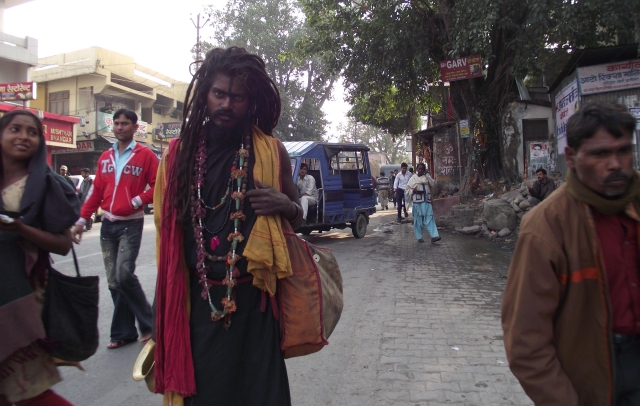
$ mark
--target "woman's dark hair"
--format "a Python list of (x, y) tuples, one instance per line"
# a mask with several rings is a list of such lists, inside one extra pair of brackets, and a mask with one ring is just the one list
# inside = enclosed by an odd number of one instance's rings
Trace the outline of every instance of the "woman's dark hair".
[[(31, 112), (27, 110), (14, 110), (4, 114), (0, 119), (0, 139), (4, 131), (9, 125), (15, 117), (22, 115), (27, 116), (32, 118), (38, 131), (41, 145), (45, 143), (43, 126), (41, 122), (36, 115)], [(0, 153), (0, 179), (4, 178), (3, 177), (3, 170), (2, 157)], [(1, 145), (0, 148), (1, 151)]]
[(617, 103), (609, 103), (597, 101), (588, 103), (583, 106), (574, 114), (570, 118), (567, 125), (567, 142), (569, 147), (577, 151), (583, 141), (592, 137), (598, 129), (602, 127), (617, 138), (623, 137), (623, 131), (632, 135), (636, 127), (636, 118), (629, 112), (625, 106)]
[(277, 124), (281, 113), (281, 104), (280, 95), (275, 81), (268, 76), (264, 61), (258, 56), (248, 52), (243, 48), (231, 47), (226, 49), (214, 48), (207, 52), (205, 59), (196, 72), (187, 90), (184, 106), (182, 128), (178, 143), (176, 160), (169, 170), (167, 196), (171, 196), (177, 210), (178, 220), (183, 222), (190, 218), (190, 191), (193, 175), (193, 169), (199, 136), (206, 129), (205, 125), (211, 112), (207, 112), (207, 99), (214, 79), (217, 74), (222, 74), (232, 78), (239, 78), (243, 80), (249, 95), (248, 122), (260, 128), (265, 134), (270, 135)]
[(137, 114), (133, 111), (125, 108), (123, 108), (116, 111), (113, 116), (114, 120), (117, 118), (121, 115), (123, 115), (132, 122), (133, 126), (137, 124), (138, 118)]
[(416, 166), (416, 171), (421, 165), (426, 171), (426, 165), (423, 163), (418, 163)]

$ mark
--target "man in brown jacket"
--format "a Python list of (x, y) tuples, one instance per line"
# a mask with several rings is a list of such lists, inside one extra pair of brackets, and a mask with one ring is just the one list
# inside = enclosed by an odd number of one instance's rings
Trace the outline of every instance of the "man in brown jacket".
[(584, 106), (570, 118), (568, 125), (568, 146), (565, 150), (568, 168), (567, 182), (524, 217), (516, 249), (511, 265), (502, 306), (502, 317), (505, 345), (510, 367), (528, 395), (539, 406), (614, 406), (640, 405), (640, 283), (639, 270), (640, 178), (633, 168), (633, 152), (632, 135), (637, 122), (621, 104), (592, 103)]
[(537, 179), (532, 186), (529, 186), (529, 194), (533, 197), (537, 199), (536, 204), (545, 199), (556, 189), (555, 182), (547, 177), (547, 171), (543, 168), (539, 168), (536, 172)]

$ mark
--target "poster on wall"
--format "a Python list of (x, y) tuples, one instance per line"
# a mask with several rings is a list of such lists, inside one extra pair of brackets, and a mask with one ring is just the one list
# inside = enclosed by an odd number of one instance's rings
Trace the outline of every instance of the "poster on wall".
[(640, 107), (631, 107), (630, 106), (629, 111), (636, 119), (636, 131), (640, 131)]
[(567, 124), (570, 117), (578, 110), (580, 98), (578, 88), (577, 80), (574, 80), (557, 94), (555, 98), (555, 105), (557, 144), (557, 154), (564, 154), (565, 147), (567, 146)]
[(549, 155), (549, 143), (541, 141), (529, 142), (529, 164), (528, 177), (535, 177), (535, 174), (538, 169), (542, 168), (546, 170), (550, 170), (549, 163), (550, 159)]

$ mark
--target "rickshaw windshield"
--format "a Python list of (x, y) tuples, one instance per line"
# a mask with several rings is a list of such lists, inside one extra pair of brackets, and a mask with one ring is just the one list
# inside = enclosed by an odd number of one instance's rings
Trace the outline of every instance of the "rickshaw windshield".
[(350, 170), (354, 170), (360, 173), (366, 173), (366, 169), (365, 164), (363, 159), (363, 155), (362, 151), (342, 151), (336, 155), (332, 156), (330, 161), (332, 170), (336, 170), (339, 168), (340, 171)]

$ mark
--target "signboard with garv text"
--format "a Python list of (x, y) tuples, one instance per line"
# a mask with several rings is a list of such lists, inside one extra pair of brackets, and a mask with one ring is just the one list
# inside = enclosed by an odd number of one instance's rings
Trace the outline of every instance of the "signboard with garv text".
[(481, 55), (477, 54), (476, 55), (468, 56), (455, 59), (447, 60), (440, 62), (441, 77), (443, 82), (449, 82), (459, 80), (469, 79), (477, 77), (482, 77), (482, 59)]

